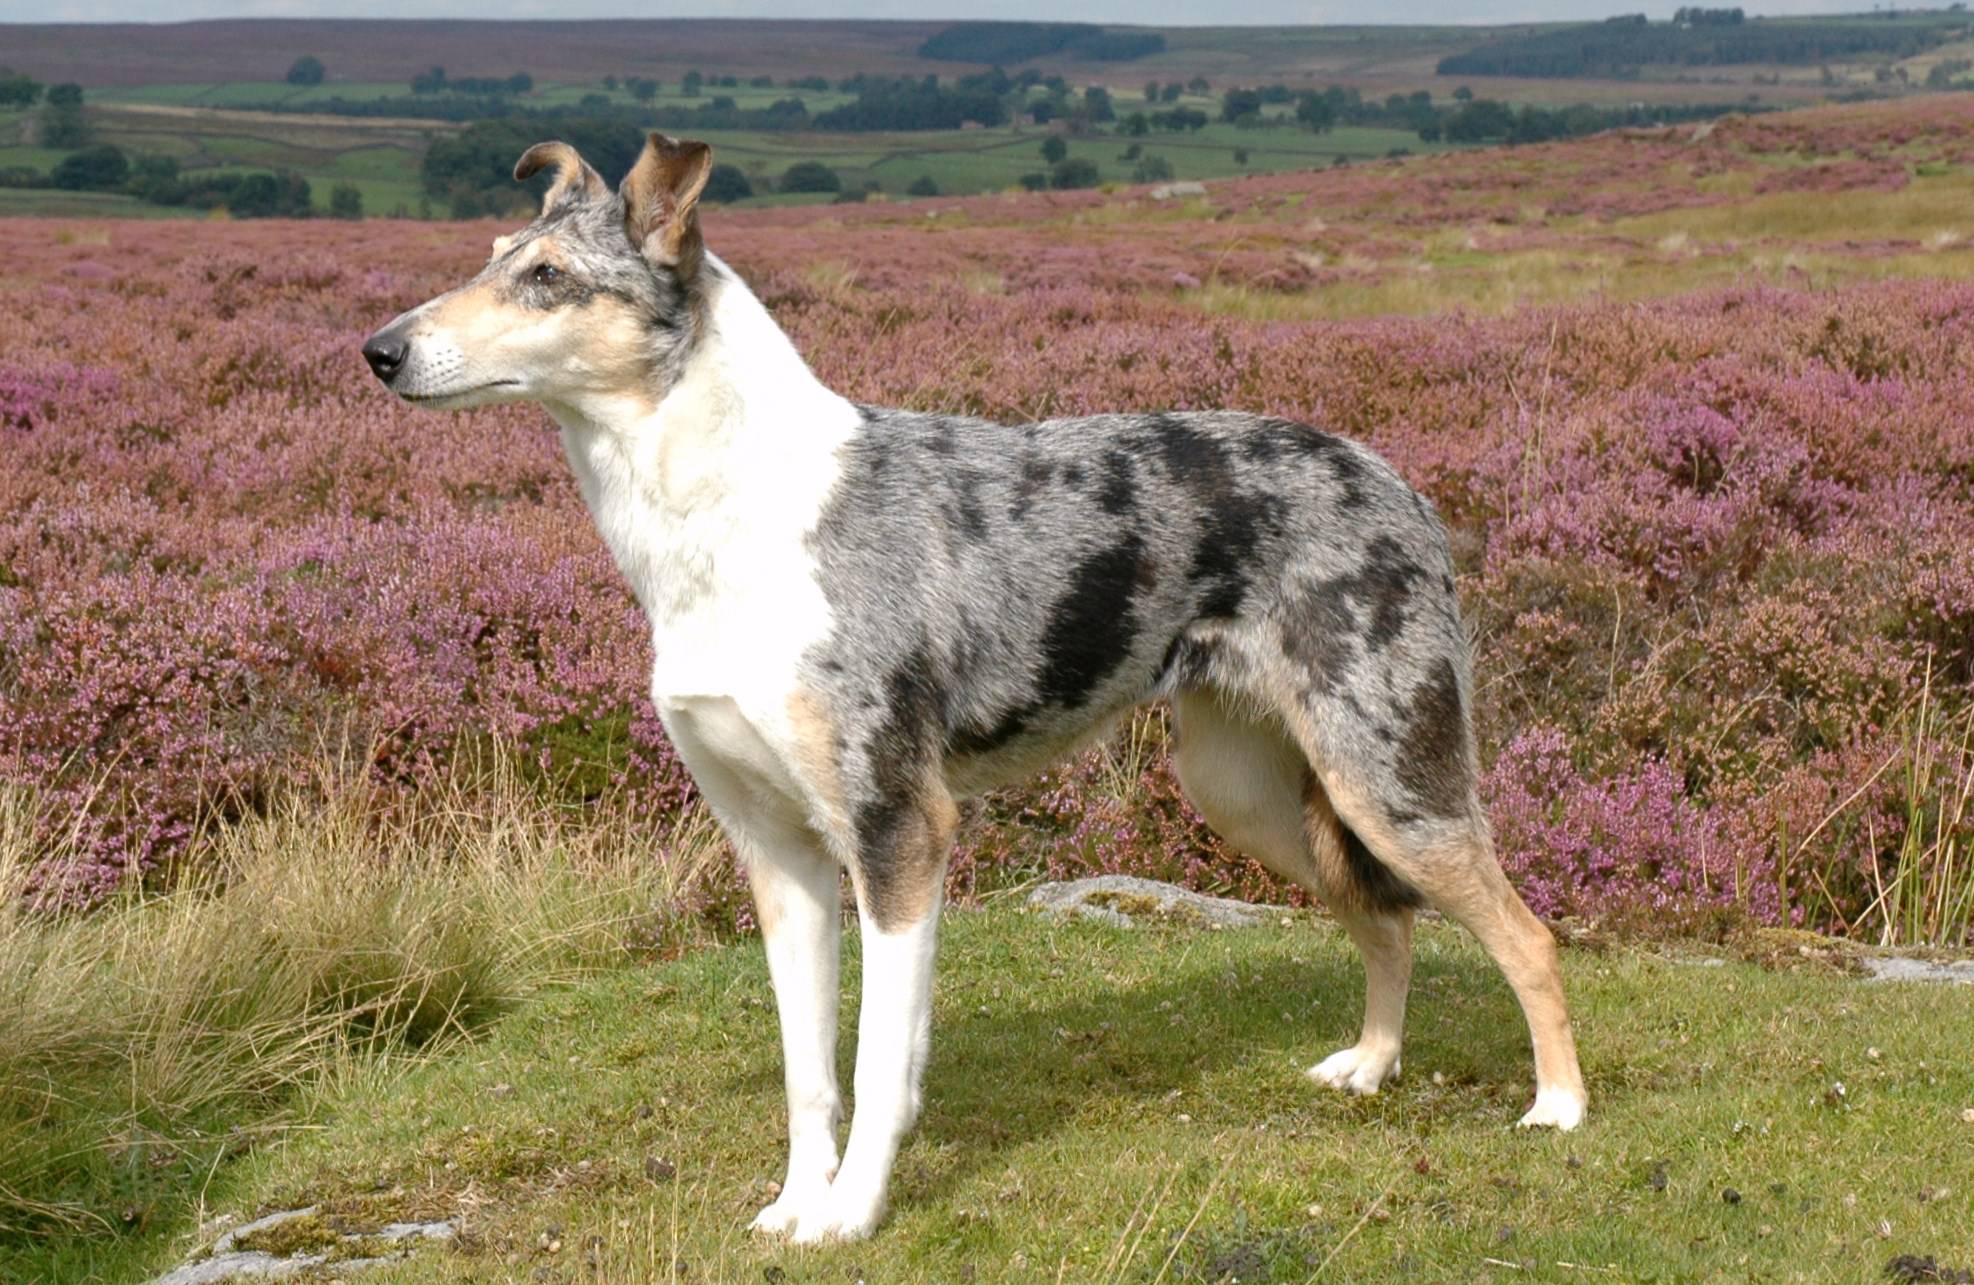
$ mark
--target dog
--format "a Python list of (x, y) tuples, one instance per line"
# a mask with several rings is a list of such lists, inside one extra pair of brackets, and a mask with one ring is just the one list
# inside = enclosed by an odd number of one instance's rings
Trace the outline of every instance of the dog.
[[(1522, 1125), (1575, 1128), (1586, 1106), (1553, 940), (1503, 876), (1476, 791), (1471, 665), (1445, 532), (1430, 504), (1367, 447), (1292, 421), (1232, 412), (1103, 415), (1018, 425), (858, 405), (824, 387), (743, 280), (704, 246), (697, 213), (712, 150), (654, 132), (616, 191), (566, 143), (540, 143), (521, 156), (514, 177), (552, 176), (537, 218), (497, 241), (478, 276), (391, 321), (361, 349), (374, 374), (405, 402), (441, 410), (533, 400), (553, 417), (584, 499), (653, 628), (652, 698), (669, 736), (746, 867), (781, 1020), (789, 1140), (787, 1179), (752, 1227), (804, 1243), (867, 1236), (883, 1217), (893, 1159), (918, 1114), (928, 1049), (935, 935), (960, 799), (1027, 775), (1077, 748), (1144, 701), (1172, 703), (1177, 777), (1201, 814), (1231, 845), (1324, 900), (1362, 954), (1368, 979), (1361, 1037), (1307, 1072), (1321, 1084), (1369, 1095), (1399, 1071), (1414, 908), (1431, 903), (1474, 932), (1508, 978), (1532, 1032), (1537, 1092)], [(864, 950), (853, 1120), (840, 1158), (836, 1038), (841, 875), (849, 871)]]

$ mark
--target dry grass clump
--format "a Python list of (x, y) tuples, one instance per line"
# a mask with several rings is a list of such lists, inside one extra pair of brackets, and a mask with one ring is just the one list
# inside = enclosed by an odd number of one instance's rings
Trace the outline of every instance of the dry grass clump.
[(191, 1202), (220, 1160), (279, 1128), (291, 1091), (364, 1060), (429, 1048), (465, 1034), (533, 988), (643, 955), (673, 953), (697, 934), (698, 887), (724, 862), (712, 829), (695, 810), (666, 834), (547, 806), (506, 772), (419, 808), (416, 821), (393, 821), (361, 784), (293, 796), (263, 816), (215, 831), (184, 882), (168, 893), (133, 892), (90, 913), (36, 909), (26, 891), (30, 869), (47, 867), (46, 828), (31, 794), (0, 788), (0, 1142), (0, 1236), (140, 1224), (163, 1202)]

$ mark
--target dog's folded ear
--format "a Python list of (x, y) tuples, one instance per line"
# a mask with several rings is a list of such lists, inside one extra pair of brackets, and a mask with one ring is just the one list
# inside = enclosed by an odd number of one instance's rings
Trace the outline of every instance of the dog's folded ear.
[(619, 189), (625, 206), (626, 234), (648, 259), (687, 275), (696, 269), (703, 251), (696, 214), (698, 200), (710, 174), (713, 150), (703, 142), (678, 140), (654, 131)]
[(554, 172), (543, 201), (544, 213), (571, 195), (584, 200), (597, 199), (608, 195), (608, 185), (597, 171), (585, 162), (572, 146), (559, 140), (532, 145), (520, 158), (514, 170), (515, 181), (524, 181), (546, 168), (553, 168)]

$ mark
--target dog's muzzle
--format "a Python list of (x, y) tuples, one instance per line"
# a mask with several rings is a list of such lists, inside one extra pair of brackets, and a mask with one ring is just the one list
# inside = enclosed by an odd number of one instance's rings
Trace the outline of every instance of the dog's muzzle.
[(388, 387), (403, 367), (411, 345), (407, 339), (388, 328), (372, 336), (363, 346), (362, 354), (375, 375)]

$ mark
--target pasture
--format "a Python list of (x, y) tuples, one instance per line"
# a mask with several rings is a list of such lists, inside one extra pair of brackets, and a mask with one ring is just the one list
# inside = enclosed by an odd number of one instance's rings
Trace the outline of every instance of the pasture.
[[(206, 1242), (201, 1218), (305, 1199), (357, 1220), (433, 1210), (464, 1217), (475, 1238), (377, 1279), (559, 1278), (761, 1277), (1156, 1279), (1710, 1277), (1869, 1279), (1900, 1254), (1974, 1267), (1974, 1094), (1967, 990), (1865, 985), (1846, 971), (1883, 946), (1952, 955), (1974, 945), (1974, 218), (1974, 100), (1941, 96), (1209, 182), (1205, 196), (1158, 200), (1144, 187), (829, 207), (709, 210), (707, 242), (748, 279), (829, 383), (859, 400), (1012, 419), (1122, 409), (1244, 407), (1324, 425), (1381, 449), (1447, 518), (1477, 657), (1483, 788), (1509, 869), (1537, 911), (1564, 924), (1594, 1114), (1569, 1138), (1515, 1136), (1528, 1060), (1504, 990), (1463, 936), (1429, 929), (1404, 1081), (1368, 1104), (1320, 1095), (1295, 1073), (1341, 1038), (1360, 983), (1335, 926), (1207, 834), (1170, 777), (1155, 709), (1085, 757), (978, 805), (955, 858), (929, 1118), (905, 1155), (897, 1221), (870, 1246), (800, 1255), (743, 1239), (780, 1141), (772, 1018), (743, 890), (643, 696), (649, 644), (537, 409), (423, 416), (379, 394), (355, 351), (375, 324), (473, 272), (503, 223), (5, 220), (0, 393), (0, 1029), (40, 1033), (0, 1048), (0, 1276), (132, 1280)], [(1034, 880), (1124, 870), (1281, 904), (1286, 922), (1238, 935), (1044, 926), (1011, 905)]]
[[(453, 122), (259, 110), (275, 103), (304, 108), (312, 97), (378, 97), (402, 92), (401, 87), (375, 84), (298, 89), (286, 85), (237, 82), (142, 87), (92, 94), (90, 114), (97, 140), (135, 153), (173, 156), (190, 176), (273, 170), (293, 170), (311, 183), (318, 207), (337, 183), (354, 183), (368, 215), (431, 217), (436, 202), (420, 182), (419, 162), (431, 138), (462, 128)], [(961, 195), (1017, 189), (1023, 178), (1050, 169), (1040, 150), (1050, 131), (1035, 126), (847, 134), (749, 130), (697, 131), (754, 182), (761, 195), (736, 203), (741, 206), (826, 203), (832, 194), (774, 193), (771, 186), (791, 165), (818, 161), (838, 172), (844, 189), (904, 200), (915, 182), (929, 177), (941, 193)], [(1068, 153), (1094, 163), (1101, 184), (1130, 183), (1143, 156), (1159, 158), (1179, 180), (1291, 171), (1383, 158), (1393, 151), (1428, 153), (1446, 149), (1398, 128), (1345, 126), (1317, 134), (1294, 128), (1244, 129), (1216, 121), (1202, 129), (1140, 138), (1103, 134), (1071, 139)], [(153, 217), (196, 215), (198, 211), (150, 206), (133, 196), (0, 187), (0, 214), (101, 214)], [(47, 172), (67, 153), (20, 144), (25, 113), (0, 114), (0, 167), (19, 164)], [(818, 113), (849, 99), (844, 93), (743, 87), (717, 90), (748, 110), (794, 93)], [(533, 108), (574, 107), (584, 94), (602, 93), (601, 84), (547, 85), (527, 99)], [(653, 100), (654, 107), (689, 106), (706, 100), (685, 98), (674, 85)], [(1215, 100), (1190, 96), (1179, 105), (1217, 113)], [(603, 95), (622, 107), (634, 103), (627, 90)]]

